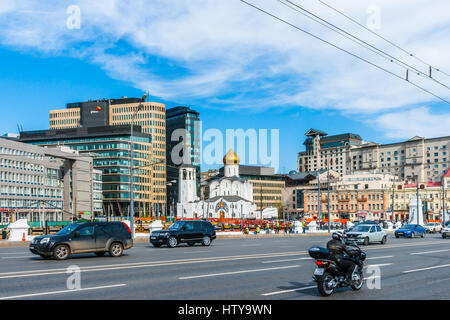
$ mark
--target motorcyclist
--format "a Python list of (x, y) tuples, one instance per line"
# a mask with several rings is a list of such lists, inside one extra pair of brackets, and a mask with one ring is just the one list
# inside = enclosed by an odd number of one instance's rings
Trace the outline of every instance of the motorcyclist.
[(328, 241), (327, 245), (327, 249), (332, 253), (333, 259), (336, 262), (340, 269), (344, 271), (346, 275), (346, 282), (351, 283), (352, 279), (352, 274), (356, 267), (356, 265), (354, 262), (344, 258), (344, 253), (350, 256), (350, 254), (346, 246), (342, 240), (342, 233), (338, 232), (332, 233), (332, 240)]

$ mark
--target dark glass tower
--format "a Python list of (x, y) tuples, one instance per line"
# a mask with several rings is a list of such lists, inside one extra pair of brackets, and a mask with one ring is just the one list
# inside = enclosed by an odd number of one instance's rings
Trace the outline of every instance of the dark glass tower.
[[(196, 167), (197, 183), (197, 194), (200, 194), (200, 170), (201, 132), (200, 121), (198, 112), (187, 107), (180, 106), (166, 110), (166, 140), (167, 180), (168, 215), (175, 211), (176, 204), (178, 201), (178, 169), (181, 164), (179, 159), (182, 158), (184, 163)], [(173, 155), (174, 150), (175, 156)]]

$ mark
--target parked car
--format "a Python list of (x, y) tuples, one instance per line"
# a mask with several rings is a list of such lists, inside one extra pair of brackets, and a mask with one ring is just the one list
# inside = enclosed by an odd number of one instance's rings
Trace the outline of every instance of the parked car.
[(425, 237), (426, 229), (420, 225), (412, 224), (407, 224), (400, 227), (400, 228), (395, 231), (395, 237), (398, 238), (401, 236), (412, 238), (418, 236), (419, 236), (423, 238)]
[(30, 244), (29, 249), (33, 254), (39, 255), (45, 259), (53, 257), (57, 260), (64, 260), (68, 258), (70, 254), (87, 253), (94, 253), (98, 256), (102, 256), (107, 252), (114, 257), (118, 257), (122, 255), (123, 251), (129, 249), (133, 246), (133, 242), (130, 228), (125, 223), (119, 222), (86, 222), (84, 223), (74, 223), (64, 228), (54, 235), (45, 235), (35, 237)]
[(346, 232), (344, 239), (345, 243), (348, 244), (355, 242), (358, 244), (362, 244), (367, 245), (370, 243), (377, 242), (384, 244), (387, 242), (387, 234), (385, 230), (381, 228), (378, 224), (371, 223), (367, 224), (363, 222), (352, 228), (350, 232)]
[(446, 227), (442, 229), (442, 237), (444, 238), (448, 238), (446, 237), (450, 236), (450, 227), (448, 224)]
[(432, 233), (441, 232), (442, 230), (442, 225), (439, 223), (428, 223), (424, 225), (426, 232)]
[(193, 221), (177, 221), (171, 225), (167, 230), (153, 231), (150, 236), (150, 242), (153, 246), (158, 247), (165, 244), (172, 248), (181, 243), (186, 243), (190, 246), (192, 246), (196, 243), (200, 243), (204, 246), (209, 246), (212, 241), (216, 239), (216, 234), (214, 226), (209, 221), (203, 220), (197, 220)]

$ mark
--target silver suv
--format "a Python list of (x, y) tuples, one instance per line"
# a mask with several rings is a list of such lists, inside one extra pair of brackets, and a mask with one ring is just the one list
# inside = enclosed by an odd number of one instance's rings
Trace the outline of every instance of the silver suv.
[(363, 224), (358, 225), (351, 229), (351, 231), (346, 233), (344, 240), (346, 244), (351, 244), (349, 243), (355, 242), (358, 244), (368, 245), (369, 243), (378, 242), (384, 245), (387, 241), (387, 234), (385, 230), (376, 224)]

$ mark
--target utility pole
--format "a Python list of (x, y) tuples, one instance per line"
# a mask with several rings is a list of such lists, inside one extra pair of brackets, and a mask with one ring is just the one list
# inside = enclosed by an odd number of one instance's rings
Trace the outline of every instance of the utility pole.
[(318, 218), (321, 219), (322, 219), (321, 206), (321, 200), (320, 196), (321, 198), (320, 189), (320, 171), (317, 171), (318, 175)]
[(419, 224), (419, 179), (417, 176), (417, 196), (416, 194), (417, 198), (417, 224)]
[(330, 176), (329, 167), (328, 165), (327, 172), (327, 196), (328, 214), (328, 232), (329, 234), (331, 229), (330, 224), (330, 217), (331, 219), (330, 212)]
[(443, 204), (442, 208), (443, 214), (442, 222), (444, 227), (445, 227), (445, 216), (446, 212), (445, 203), (445, 180), (446, 179), (442, 178), (443, 195)]
[(394, 220), (394, 199), (395, 185), (395, 181), (393, 181), (392, 190), (392, 196), (391, 213), (391, 221), (393, 224)]

